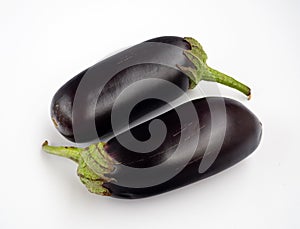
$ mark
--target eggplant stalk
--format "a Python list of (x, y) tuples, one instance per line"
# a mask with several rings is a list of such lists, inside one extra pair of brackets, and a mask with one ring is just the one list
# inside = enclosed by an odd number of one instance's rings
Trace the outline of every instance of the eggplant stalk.
[(47, 153), (63, 157), (70, 159), (74, 161), (78, 164), (77, 173), (81, 181), (91, 193), (93, 193), (105, 196), (110, 196), (109, 190), (102, 186), (103, 183), (115, 180), (104, 175), (109, 174), (114, 171), (114, 165), (117, 162), (109, 156), (103, 148), (106, 143), (100, 142), (101, 143), (92, 144), (85, 148), (70, 147), (56, 146), (49, 146), (47, 141), (45, 141), (42, 146), (42, 149)]
[(248, 96), (249, 100), (251, 97), (251, 91), (249, 87), (229, 76), (214, 69), (210, 67), (206, 64), (207, 56), (200, 43), (196, 40), (189, 37), (184, 38), (191, 46), (191, 50), (185, 50), (184, 53), (187, 58), (193, 63), (194, 67), (195, 68), (182, 66), (177, 65), (177, 67), (189, 77), (190, 83), (190, 89), (192, 89), (202, 80), (216, 82), (228, 86), (237, 90)]

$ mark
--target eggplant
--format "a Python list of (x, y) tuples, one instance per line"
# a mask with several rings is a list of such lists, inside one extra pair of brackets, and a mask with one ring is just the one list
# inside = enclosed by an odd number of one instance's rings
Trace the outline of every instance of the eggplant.
[[(136, 105), (134, 115), (130, 116), (129, 124), (143, 117), (150, 112), (157, 109), (181, 96), (184, 92), (195, 87), (201, 80), (214, 81), (239, 90), (250, 98), (251, 93), (249, 87), (222, 73), (209, 67), (206, 63), (207, 56), (202, 47), (195, 39), (169, 36), (155, 38), (141, 43), (116, 54), (83, 71), (70, 80), (57, 91), (52, 100), (51, 107), (51, 117), (55, 126), (60, 133), (69, 140), (75, 142), (87, 142), (107, 136), (120, 129), (125, 128), (128, 123), (121, 123), (112, 130), (111, 117), (113, 105), (115, 101), (122, 93), (127, 88), (140, 80), (149, 79), (161, 79), (161, 81), (157, 80), (155, 86), (146, 84), (135, 85), (132, 89), (133, 93), (119, 105), (125, 107), (140, 93), (149, 98), (142, 101)], [(170, 91), (162, 82), (164, 81), (170, 82), (182, 90), (178, 91)], [(155, 96), (161, 92), (165, 92), (166, 102), (161, 100)]]
[[(77, 174), (90, 192), (106, 196), (132, 199), (152, 196), (176, 189), (216, 174), (232, 166), (250, 155), (259, 145), (262, 134), (262, 124), (254, 114), (239, 102), (231, 99), (219, 97), (208, 97), (187, 102), (173, 109), (128, 130), (112, 138), (107, 142), (96, 143), (84, 148), (49, 146), (47, 140), (43, 145), (43, 150), (48, 153), (65, 157), (74, 160), (78, 165)], [(136, 141), (144, 143), (156, 137), (152, 127), (156, 125), (158, 132), (162, 132), (162, 126), (157, 125), (158, 121), (165, 125), (166, 131), (161, 142), (155, 141), (149, 144), (156, 147), (152, 150), (144, 146), (139, 153), (136, 148)]]

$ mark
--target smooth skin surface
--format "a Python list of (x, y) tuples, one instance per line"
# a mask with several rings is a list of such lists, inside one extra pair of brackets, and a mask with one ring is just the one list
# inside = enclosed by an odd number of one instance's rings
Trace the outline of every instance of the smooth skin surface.
[[(184, 104), (133, 128), (120, 135), (126, 136), (130, 133), (140, 141), (145, 141), (152, 137), (149, 132), (150, 123), (154, 120), (161, 120), (167, 128), (167, 133), (161, 145), (151, 152), (136, 152), (124, 147), (117, 136), (105, 143), (93, 144), (84, 149), (76, 148), (70, 148), (70, 156), (65, 153), (69, 148), (49, 146), (47, 142), (42, 146), (45, 152), (69, 158), (80, 158), (76, 161), (78, 165), (77, 174), (90, 192), (101, 195), (132, 199), (152, 196), (172, 190), (192, 183), (215, 174), (234, 165), (248, 156), (257, 148), (260, 142), (262, 133), (262, 125), (255, 115), (240, 103), (231, 99), (219, 97), (211, 97), (196, 100)], [(142, 169), (152, 167), (152, 171), (147, 177), (149, 183), (145, 182), (145, 178), (133, 175), (124, 166)], [(185, 112), (192, 103), (198, 115), (192, 117), (188, 122), (181, 123), (177, 113)], [(207, 153), (217, 155), (207, 170), (200, 172), (199, 167), (204, 159), (208, 147), (215, 150)], [(171, 171), (173, 175), (172, 178), (151, 186), (152, 181)], [(131, 184), (138, 185), (140, 181), (144, 186), (139, 188), (121, 185), (119, 184)], [(197, 148), (192, 152), (191, 145), (197, 139)], [(165, 163), (163, 169), (158, 170), (153, 167)], [(132, 146), (134, 142), (125, 137), (125, 141)], [(181, 150), (179, 154), (174, 154), (180, 144)], [(219, 112), (212, 114), (212, 107)], [(179, 142), (183, 134), (185, 141)], [(187, 155), (193, 156), (185, 162)], [(77, 157), (74, 156), (74, 150), (77, 150)], [(200, 134), (194, 134), (201, 129)], [(224, 130), (224, 136), (216, 137), (221, 135)], [(216, 126), (213, 122), (219, 122)], [(223, 114), (222, 105), (225, 109)]]

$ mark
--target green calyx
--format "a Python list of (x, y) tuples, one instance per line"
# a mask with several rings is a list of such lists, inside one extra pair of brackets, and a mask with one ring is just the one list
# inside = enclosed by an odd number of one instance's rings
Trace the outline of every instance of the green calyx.
[(244, 94), (250, 99), (251, 91), (249, 87), (229, 76), (214, 69), (210, 67), (206, 64), (207, 56), (200, 43), (196, 40), (189, 37), (183, 39), (190, 44), (191, 48), (190, 50), (185, 50), (184, 55), (193, 63), (194, 67), (180, 66), (176, 65), (180, 70), (188, 76), (190, 81), (190, 89), (192, 89), (202, 80), (208, 81), (217, 82), (238, 90)]
[(92, 144), (85, 148), (70, 147), (56, 146), (49, 146), (46, 140), (42, 147), (45, 152), (56, 155), (68, 158), (78, 163), (77, 174), (82, 182), (87, 188), (90, 192), (101, 195), (106, 196), (110, 196), (111, 194), (109, 190), (102, 185), (115, 179), (106, 176), (113, 172), (115, 168), (116, 161), (108, 155), (104, 148), (105, 143), (101, 142), (96, 144)]

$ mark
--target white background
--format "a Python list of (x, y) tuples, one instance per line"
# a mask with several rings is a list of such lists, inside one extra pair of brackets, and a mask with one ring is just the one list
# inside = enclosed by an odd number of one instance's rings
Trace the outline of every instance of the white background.
[[(98, 1), (66, 0), (62, 1), (14, 0), (0, 1), (0, 13), (1, 112), (0, 215), (0, 228), (140, 228), (300, 228), (299, 214), (300, 210), (300, 152), (299, 148), (300, 134), (299, 130), (300, 104), (299, 99), (300, 61), (300, 2), (295, 0), (269, 1), (161, 1)], [(201, 42), (209, 57), (208, 64), (241, 80), (252, 88), (253, 96), (252, 101), (247, 101), (243, 95), (220, 85), (222, 95), (241, 101), (259, 117), (263, 124), (263, 138), (261, 144), (252, 156), (234, 167), (214, 176), (181, 189), (151, 198), (138, 200), (122, 200), (98, 196), (89, 193), (76, 177), (76, 166), (72, 161), (42, 153), (40, 145), (46, 138), (54, 145), (71, 144), (60, 136), (51, 123), (49, 113), (51, 99), (58, 88), (77, 73), (115, 51), (161, 35), (192, 36)], [(206, 83), (200, 83), (201, 87), (205, 87)]]

